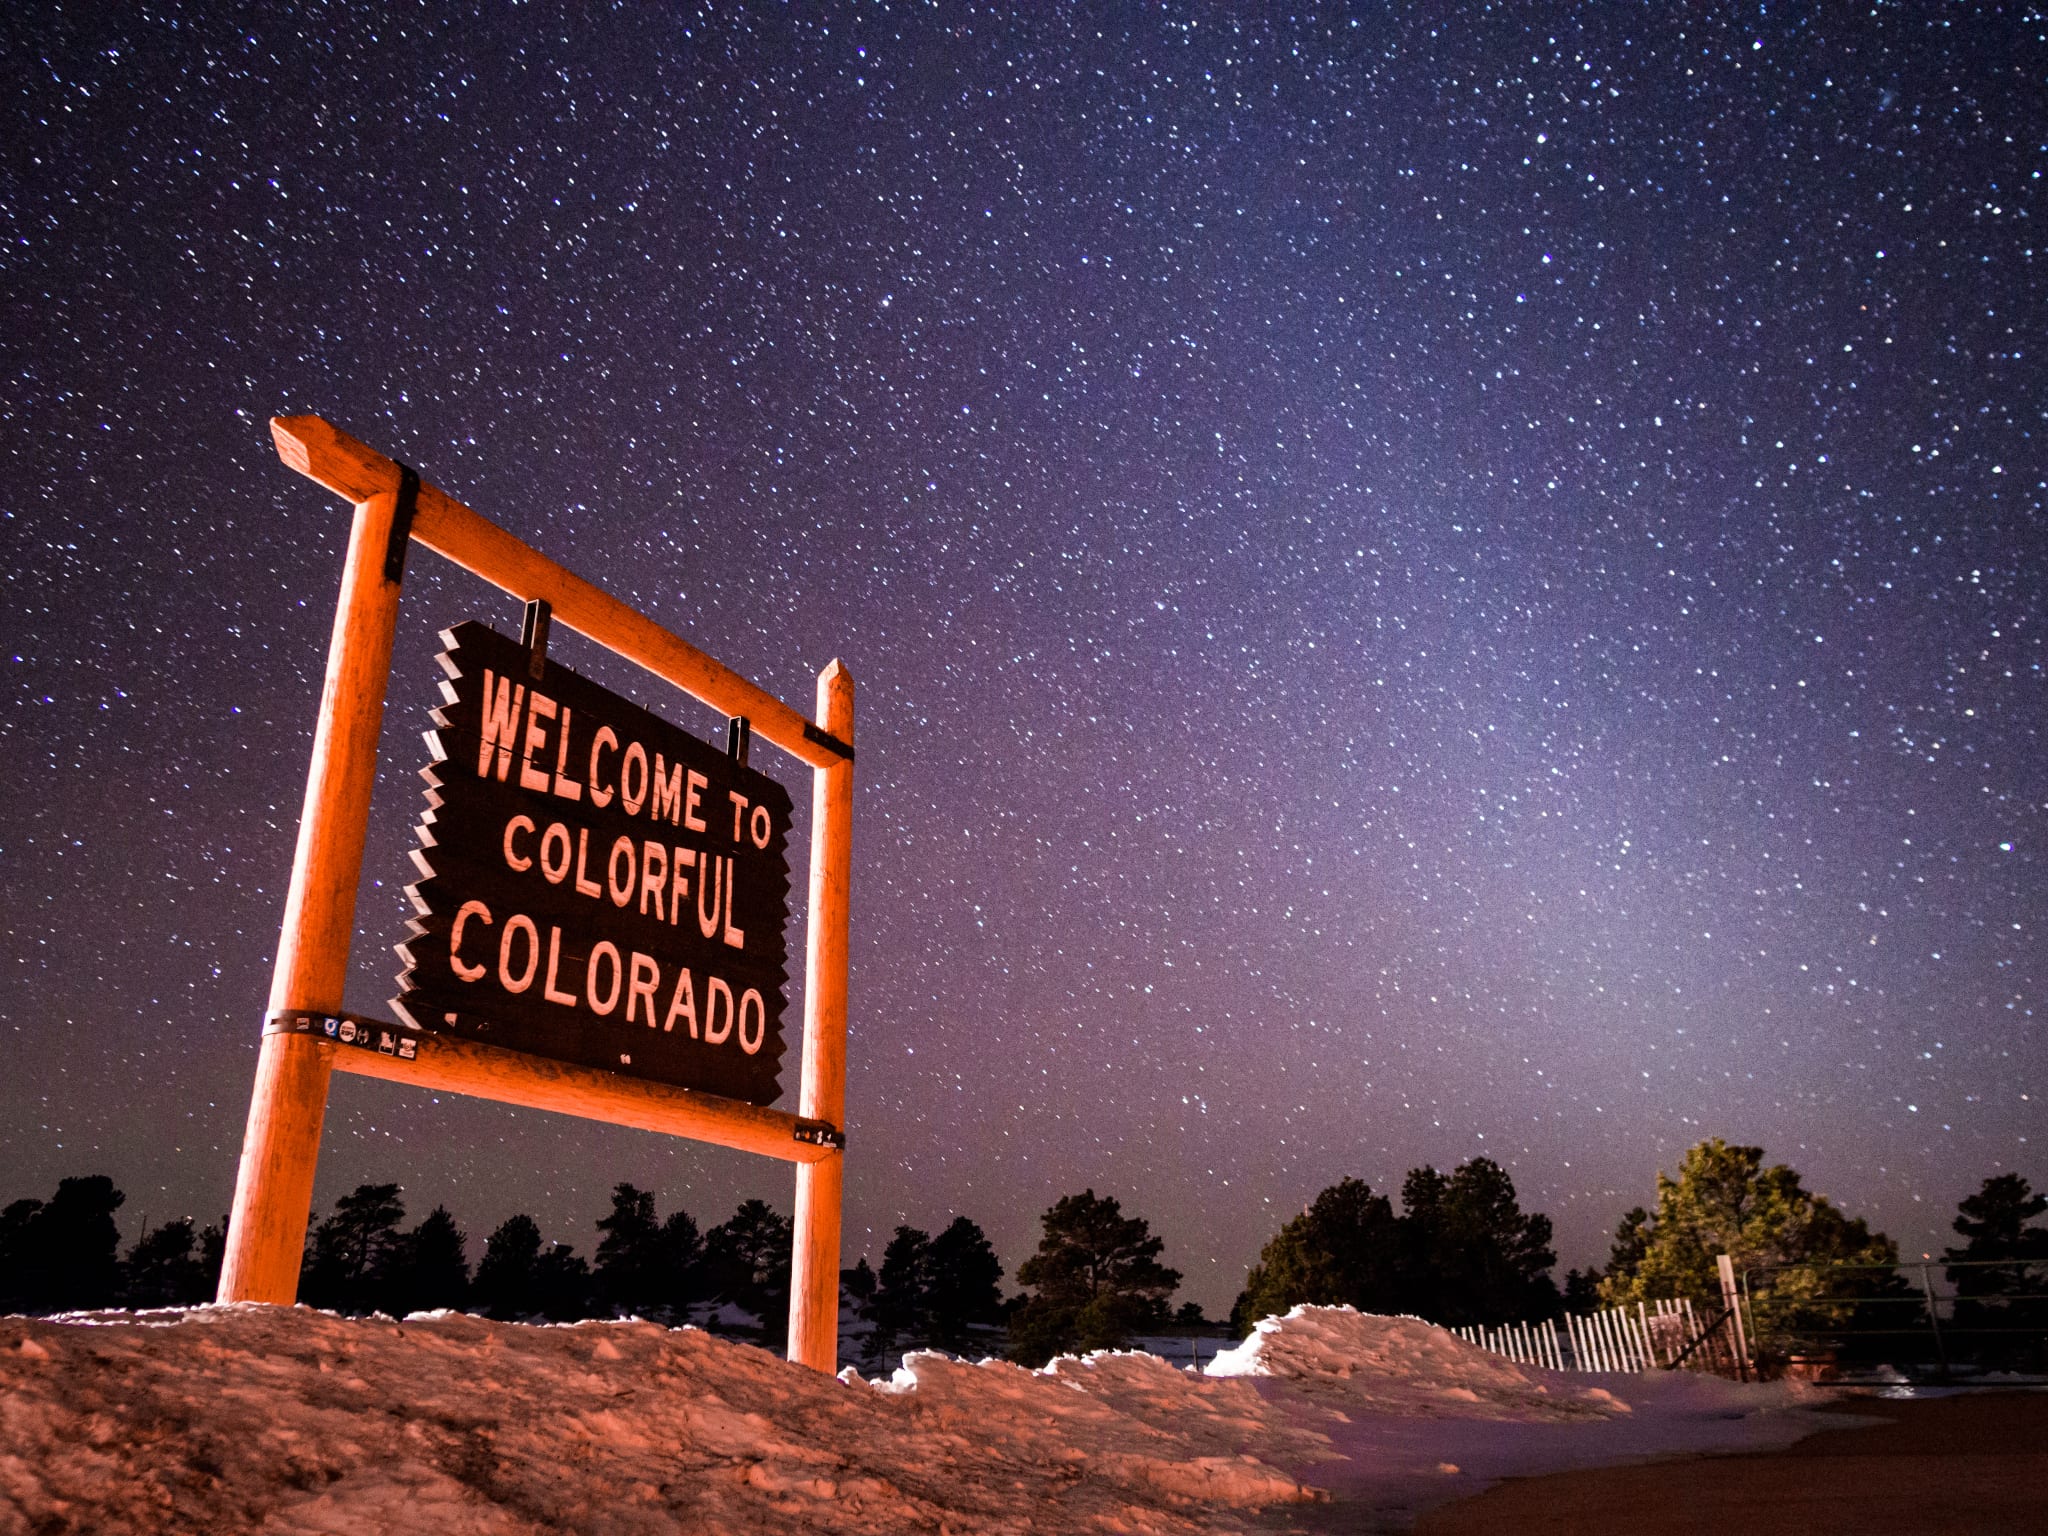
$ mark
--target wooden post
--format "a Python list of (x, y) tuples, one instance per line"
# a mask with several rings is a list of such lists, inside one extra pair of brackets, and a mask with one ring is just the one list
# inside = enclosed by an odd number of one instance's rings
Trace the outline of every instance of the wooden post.
[[(850, 758), (814, 769), (805, 1020), (799, 1115), (844, 1127), (848, 949), (853, 772)], [(837, 1369), (839, 1259), (844, 1153), (838, 1150), (797, 1168), (788, 1359), (830, 1374)], [(840, 743), (853, 744), (854, 682), (845, 666), (835, 659), (820, 675), (817, 688), (817, 725)]]
[(1741, 1295), (1730, 1255), (1722, 1254), (1716, 1257), (1717, 1271), (1724, 1304), (1728, 1312), (1732, 1326), (1730, 1336), (1740, 1379), (1747, 1382), (1750, 1374), (1749, 1348), (1741, 1308)]
[[(399, 489), (395, 473), (389, 488), (357, 502), (336, 613), (301, 822), (270, 994), (270, 1010), (340, 1011), (400, 590), (385, 570)], [(295, 1300), (328, 1087), (329, 1058), (323, 1041), (277, 1033), (262, 1040), (217, 1297), (220, 1302), (255, 1301), (289, 1305)]]

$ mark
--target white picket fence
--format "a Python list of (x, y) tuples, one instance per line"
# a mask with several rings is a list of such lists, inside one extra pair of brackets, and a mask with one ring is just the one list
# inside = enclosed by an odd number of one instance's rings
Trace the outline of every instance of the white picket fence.
[[(1461, 1339), (1514, 1361), (1559, 1370), (1638, 1373), (1667, 1366), (1684, 1354), (1700, 1332), (1690, 1299), (1658, 1301), (1535, 1323), (1459, 1327), (1452, 1330)], [(1697, 1350), (1685, 1364), (1711, 1368)]]

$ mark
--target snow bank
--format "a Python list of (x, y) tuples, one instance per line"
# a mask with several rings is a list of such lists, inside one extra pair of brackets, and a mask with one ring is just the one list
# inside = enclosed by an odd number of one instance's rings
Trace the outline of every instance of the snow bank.
[(1525, 1367), (1471, 1345), (1442, 1328), (1415, 1318), (1362, 1314), (1352, 1308), (1299, 1305), (1284, 1316), (1264, 1318), (1245, 1342), (1218, 1355), (1206, 1368), (1209, 1377), (1276, 1377), (1341, 1406), (1403, 1416), (1502, 1419), (1532, 1422), (1606, 1416), (1629, 1412), (1628, 1406), (1603, 1388), (1573, 1384), (1561, 1373)]
[(1420, 1321), (1308, 1306), (1266, 1323), (1202, 1375), (1140, 1352), (1059, 1358), (1043, 1371), (914, 1352), (888, 1380), (820, 1376), (747, 1344), (638, 1322), (525, 1327), (447, 1313), (353, 1321), (313, 1310), (239, 1306), (0, 1321), (0, 1534), (264, 1531), (272, 1536), (374, 1536), (417, 1529), (445, 1536), (524, 1536), (528, 1533), (887, 1533), (1102, 1532), (1158, 1535), (1271, 1527), (1265, 1508), (1319, 1497), (1309, 1481), (1375, 1518), (1402, 1518), (1499, 1477), (1691, 1449), (1733, 1449), (1785, 1443), (1814, 1427), (1786, 1392), (1676, 1374), (1607, 1380), (1621, 1398), (1568, 1376), (1516, 1366)]
[(235, 1307), (0, 1321), (0, 1531), (255, 1531), (353, 1536), (407, 1529), (472, 1536), (549, 1531), (954, 1532), (1102, 1530), (1163, 1533), (1240, 1528), (1253, 1510), (1314, 1495), (1266, 1458), (1326, 1455), (1326, 1439), (1269, 1422), (1249, 1384), (1206, 1380), (1141, 1354), (1061, 1360), (1044, 1372), (920, 1353), (879, 1390), (850, 1371), (837, 1381), (707, 1333), (635, 1322), (529, 1327), (448, 1314), (356, 1321), (302, 1308)]

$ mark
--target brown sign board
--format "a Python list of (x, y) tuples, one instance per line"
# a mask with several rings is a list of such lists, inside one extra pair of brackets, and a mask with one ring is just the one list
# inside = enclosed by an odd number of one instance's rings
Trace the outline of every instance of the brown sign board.
[(399, 952), (406, 966), (393, 1007), (411, 1027), (767, 1106), (779, 1095), (789, 882), (786, 853), (792, 806), (784, 787), (734, 757), (551, 660), (535, 671), (527, 648), (477, 622), (443, 631), (444, 699), (429, 737), (428, 808), (413, 857), (425, 878), (407, 889), (419, 914)]

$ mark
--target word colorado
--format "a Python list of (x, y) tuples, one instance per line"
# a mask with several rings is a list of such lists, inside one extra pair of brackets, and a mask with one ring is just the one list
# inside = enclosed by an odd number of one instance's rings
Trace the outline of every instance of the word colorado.
[(435, 712), (427, 813), (413, 857), (426, 877), (408, 890), (420, 914), (400, 952), (408, 965), (394, 1006), (417, 1028), (465, 1035), (516, 1049), (765, 1103), (776, 1095), (786, 961), (788, 795), (779, 784), (618, 695), (550, 661), (535, 677), (528, 651), (479, 624), (462, 624), (444, 634), (445, 706)]

